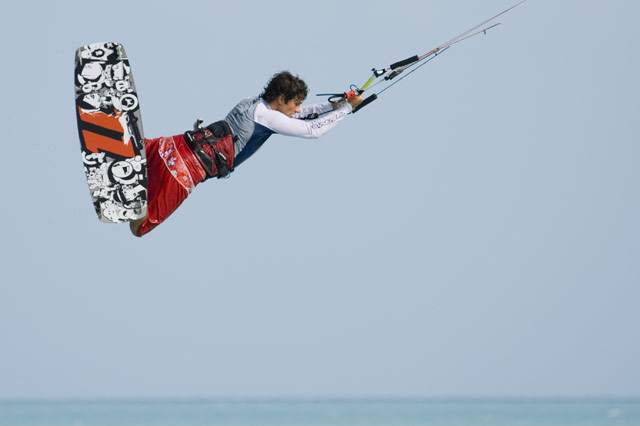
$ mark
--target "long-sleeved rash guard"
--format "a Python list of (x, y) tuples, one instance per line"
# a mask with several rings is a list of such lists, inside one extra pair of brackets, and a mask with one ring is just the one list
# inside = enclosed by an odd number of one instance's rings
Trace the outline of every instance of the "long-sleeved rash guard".
[[(301, 112), (291, 117), (270, 108), (269, 104), (259, 97), (244, 99), (230, 111), (225, 120), (229, 125), (237, 139), (234, 144), (235, 156), (234, 166), (238, 166), (257, 151), (273, 133), (306, 138), (318, 138), (332, 129), (353, 110), (349, 102), (334, 110), (330, 102), (311, 105), (301, 106)], [(317, 119), (302, 119), (314, 113), (321, 114)]]

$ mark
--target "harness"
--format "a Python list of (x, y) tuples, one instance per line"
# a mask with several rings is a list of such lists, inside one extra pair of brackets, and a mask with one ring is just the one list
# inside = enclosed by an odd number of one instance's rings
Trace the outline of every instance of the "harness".
[(223, 178), (228, 178), (234, 170), (234, 141), (238, 138), (233, 136), (231, 129), (227, 122), (222, 120), (211, 124), (205, 128), (201, 128), (202, 120), (198, 119), (194, 125), (194, 129), (184, 133), (185, 140), (202, 166), (207, 175), (204, 180), (206, 180), (212, 177)]

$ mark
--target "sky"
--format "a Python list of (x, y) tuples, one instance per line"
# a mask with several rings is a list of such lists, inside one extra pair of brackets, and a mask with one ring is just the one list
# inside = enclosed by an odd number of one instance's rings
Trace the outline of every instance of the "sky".
[(61, 2), (3, 2), (0, 6), (0, 45), (3, 56), (0, 115), (4, 137), (0, 186), (5, 199), (0, 210), (0, 399), (131, 398), (640, 397), (640, 190), (638, 114), (640, 110), (639, 3), (631, 0), (530, 0), (500, 18), (501, 26), (450, 49), (317, 141), (275, 136), (227, 180), (202, 183), (167, 222), (140, 240), (130, 235), (127, 224), (101, 224), (93, 211), (82, 165), (74, 111), (73, 68), (75, 49), (91, 42), (116, 41), (125, 45), (137, 86), (146, 138), (184, 133), (201, 116), (207, 123), (219, 120), (242, 98), (258, 95), (272, 73), (288, 69), (308, 82), (313, 103), (317, 93), (338, 92), (366, 82), (371, 70), (427, 51), (514, 4), (514, 0), (351, 1), (299, 2), (280, 0), (253, 3), (185, 0), (178, 2)]

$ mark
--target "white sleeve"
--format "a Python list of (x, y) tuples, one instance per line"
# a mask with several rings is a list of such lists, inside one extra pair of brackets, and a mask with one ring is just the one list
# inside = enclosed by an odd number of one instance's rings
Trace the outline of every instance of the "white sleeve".
[[(346, 103), (339, 108), (326, 113), (316, 119), (310, 120), (304, 120), (296, 118), (291, 118), (278, 111), (272, 110), (263, 105), (259, 105), (255, 110), (254, 121), (259, 124), (279, 134), (298, 137), (309, 138), (318, 138), (331, 130), (353, 110), (349, 103)], [(316, 104), (309, 107), (301, 108), (301, 115), (303, 110), (307, 114), (315, 112), (313, 109), (315, 107), (319, 110), (326, 109), (326, 104)], [(331, 104), (327, 103), (331, 109)]]

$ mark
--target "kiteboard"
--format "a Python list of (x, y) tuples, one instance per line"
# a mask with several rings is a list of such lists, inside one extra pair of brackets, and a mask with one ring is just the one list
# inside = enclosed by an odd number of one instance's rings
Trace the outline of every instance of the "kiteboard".
[(75, 107), (84, 168), (94, 207), (100, 220), (104, 222), (118, 223), (140, 219), (146, 215), (147, 201), (147, 193), (146, 158), (139, 102), (128, 58), (122, 45), (118, 43), (94, 43), (77, 48), (75, 60)]

